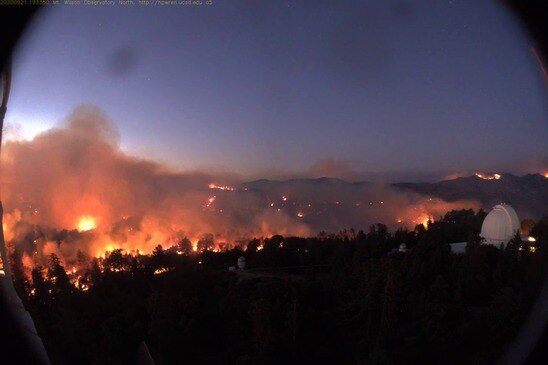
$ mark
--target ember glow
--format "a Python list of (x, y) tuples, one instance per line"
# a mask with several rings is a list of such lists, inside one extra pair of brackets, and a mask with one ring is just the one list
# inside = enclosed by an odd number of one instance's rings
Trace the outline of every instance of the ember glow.
[(214, 203), (217, 197), (215, 195), (207, 199), (207, 201), (205, 205), (208, 208)]
[(156, 269), (154, 272), (155, 275), (157, 275), (168, 272), (169, 271), (171, 270), (169, 268), (161, 267), (163, 268)]
[(72, 272), (70, 273), (69, 274), (70, 281), (73, 286), (77, 289), (78, 289), (82, 291), (87, 291), (89, 288), (88, 282), (86, 278), (85, 278), (73, 268)]
[(475, 173), (475, 177), (476, 176), (481, 179), (488, 180), (499, 180), (501, 177), (501, 175), (496, 173), (492, 175), (488, 175), (481, 173)]

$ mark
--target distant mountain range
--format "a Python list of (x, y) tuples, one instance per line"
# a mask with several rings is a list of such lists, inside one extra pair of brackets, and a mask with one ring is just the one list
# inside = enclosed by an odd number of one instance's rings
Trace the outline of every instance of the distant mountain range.
[(356, 226), (369, 222), (393, 222), (401, 214), (408, 221), (415, 214), (409, 211), (409, 206), (421, 206), (436, 218), (436, 214), (443, 214), (442, 210), (471, 208), (466, 202), (476, 201), (484, 210), (489, 211), (493, 206), (502, 202), (512, 205), (521, 219), (528, 218), (538, 219), (548, 215), (548, 178), (538, 174), (531, 174), (520, 176), (509, 174), (493, 174), (483, 178), (475, 175), (432, 183), (405, 183), (381, 184), (369, 182), (348, 182), (337, 178), (295, 179), (279, 181), (263, 179), (244, 183), (239, 188), (261, 195), (272, 207), (296, 214), (302, 211), (302, 220), (314, 227), (324, 227), (331, 228), (350, 225)]
[(391, 185), (398, 189), (412, 191), (424, 195), (432, 195), (450, 202), (462, 199), (474, 199), (480, 202), (485, 210), (489, 210), (495, 205), (503, 202), (512, 206), (520, 213), (520, 218), (531, 217), (538, 219), (548, 214), (548, 178), (540, 174), (529, 174), (522, 176), (502, 173), (498, 178), (485, 179), (475, 175), (432, 183), (396, 183)]

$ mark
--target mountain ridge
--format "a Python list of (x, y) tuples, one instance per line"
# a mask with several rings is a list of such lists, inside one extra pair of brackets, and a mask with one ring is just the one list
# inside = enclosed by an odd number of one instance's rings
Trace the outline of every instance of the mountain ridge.
[(305, 191), (327, 192), (331, 189), (343, 191), (347, 188), (351, 190), (355, 188), (366, 187), (392, 188), (401, 192), (412, 192), (423, 196), (439, 198), (449, 202), (469, 199), (478, 201), (483, 209), (488, 211), (496, 204), (504, 203), (512, 205), (516, 210), (520, 212), (521, 218), (529, 217), (538, 219), (548, 214), (547, 204), (548, 200), (548, 178), (538, 173), (519, 176), (508, 173), (478, 174), (433, 182), (424, 182), (414, 183), (408, 182), (386, 183), (377, 183), (366, 181), (350, 182), (342, 179), (329, 177), (277, 180), (261, 179), (242, 183), (241, 187), (261, 191), (265, 193), (287, 189), (288, 193)]

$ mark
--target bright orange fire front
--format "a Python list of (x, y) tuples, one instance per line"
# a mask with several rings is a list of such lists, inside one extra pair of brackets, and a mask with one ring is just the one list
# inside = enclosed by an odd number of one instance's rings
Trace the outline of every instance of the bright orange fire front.
[(428, 223), (432, 223), (434, 222), (434, 218), (430, 215), (427, 215), (423, 214), (416, 218), (417, 219), (412, 220), (413, 223), (418, 225), (421, 224), (426, 228), (428, 228)]
[[(428, 222), (433, 223), (434, 221), (433, 217), (428, 216), (423, 218), (422, 217), (422, 221), (420, 222), (426, 229), (428, 226)], [(421, 218), (419, 218), (419, 222), (421, 219)]]
[(77, 229), (82, 232), (87, 231), (89, 231), (95, 228), (96, 228), (96, 221), (94, 217), (88, 216), (84, 216), (79, 219), (77, 226)]

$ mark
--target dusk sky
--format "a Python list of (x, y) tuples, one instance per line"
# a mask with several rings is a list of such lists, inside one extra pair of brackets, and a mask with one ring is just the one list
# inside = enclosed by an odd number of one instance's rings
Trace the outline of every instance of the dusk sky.
[(418, 180), (489, 168), (522, 173), (515, 165), (524, 161), (546, 161), (548, 128), (547, 90), (529, 40), (517, 22), (495, 1), (298, 1), (213, 1), (213, 5), (152, 7), (130, 6), (62, 6), (41, 12), (22, 41), (14, 59), (12, 94), (6, 120), (9, 138), (27, 138), (59, 124), (80, 104), (93, 104), (101, 108), (119, 129), (123, 149), (129, 153), (157, 160), (178, 169), (232, 172), (245, 178), (331, 175), (349, 179), (390, 178), (402, 180)]

